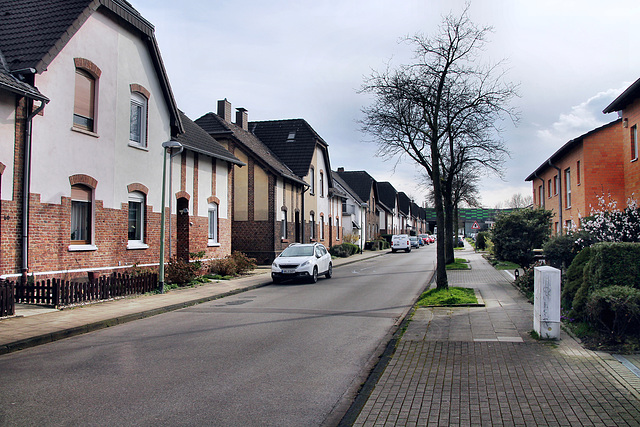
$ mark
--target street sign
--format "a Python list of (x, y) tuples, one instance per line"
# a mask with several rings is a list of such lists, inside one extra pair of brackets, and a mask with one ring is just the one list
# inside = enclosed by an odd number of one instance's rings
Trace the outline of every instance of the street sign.
[(480, 229), (480, 227), (477, 221), (474, 221), (473, 226), (472, 224), (472, 229), (476, 230)]

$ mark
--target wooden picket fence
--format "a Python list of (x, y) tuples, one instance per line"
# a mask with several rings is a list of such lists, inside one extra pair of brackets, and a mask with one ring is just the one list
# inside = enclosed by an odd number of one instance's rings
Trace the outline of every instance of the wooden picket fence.
[(15, 306), (14, 285), (12, 282), (4, 281), (0, 281), (0, 317), (11, 316), (15, 314)]
[(46, 305), (53, 306), (57, 308), (82, 303), (104, 300), (155, 291), (158, 285), (157, 274), (153, 273), (131, 276), (124, 274), (114, 273), (109, 276), (104, 276), (85, 282), (74, 282), (55, 278), (29, 283), (11, 283), (15, 288), (15, 303)]

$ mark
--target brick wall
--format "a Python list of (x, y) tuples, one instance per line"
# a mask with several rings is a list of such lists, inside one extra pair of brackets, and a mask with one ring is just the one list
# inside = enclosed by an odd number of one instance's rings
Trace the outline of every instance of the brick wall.
[(627, 120), (627, 128), (622, 128), (623, 146), (623, 163), (625, 178), (625, 203), (619, 205), (620, 208), (626, 205), (626, 199), (633, 197), (638, 201), (640, 198), (640, 160), (632, 161), (631, 156), (631, 130), (633, 126), (637, 126), (640, 139), (640, 97), (624, 109), (622, 118)]

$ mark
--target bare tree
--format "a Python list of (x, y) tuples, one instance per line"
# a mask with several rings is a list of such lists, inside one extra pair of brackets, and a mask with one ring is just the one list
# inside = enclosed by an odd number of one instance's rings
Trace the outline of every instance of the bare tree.
[(449, 240), (449, 244), (438, 244), (436, 278), (437, 288), (448, 288), (445, 246), (451, 246), (452, 236), (450, 232), (453, 219), (445, 220), (445, 211), (453, 213), (453, 182), (456, 176), (470, 164), (477, 163), (489, 168), (499, 170), (502, 162), (500, 155), (506, 152), (500, 141), (493, 139), (494, 131), (499, 131), (495, 124), (505, 114), (513, 117), (513, 112), (505, 105), (515, 93), (515, 86), (504, 82), (499, 66), (482, 66), (478, 60), (490, 27), (476, 27), (467, 17), (468, 5), (460, 17), (446, 16), (436, 36), (428, 37), (419, 34), (406, 40), (415, 47), (415, 62), (395, 69), (388, 68), (382, 72), (374, 72), (364, 83), (362, 91), (374, 95), (374, 102), (363, 110), (362, 129), (374, 136), (379, 146), (378, 154), (385, 157), (406, 156), (423, 166), (432, 183), (439, 243)]
[(504, 205), (508, 208), (517, 209), (529, 207), (533, 204), (533, 200), (532, 196), (524, 196), (520, 193), (512, 195), (509, 199), (504, 202)]

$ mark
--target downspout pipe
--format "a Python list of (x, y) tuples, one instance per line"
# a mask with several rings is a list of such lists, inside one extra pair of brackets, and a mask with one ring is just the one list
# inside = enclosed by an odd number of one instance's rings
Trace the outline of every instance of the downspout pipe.
[(28, 263), (29, 241), (28, 237), (29, 227), (29, 206), (30, 186), (31, 164), (32, 132), (32, 119), (43, 110), (48, 100), (41, 100), (40, 106), (33, 111), (33, 99), (27, 98), (26, 106), (27, 111), (31, 111), (27, 117), (25, 128), (25, 139), (24, 143), (25, 147), (24, 156), (23, 179), (22, 210), (22, 264), (21, 268), (23, 281), (26, 283), (29, 268)]
[(553, 168), (557, 170), (558, 174), (558, 188), (559, 210), (559, 231), (561, 232), (563, 224), (563, 220), (562, 209), (563, 211), (562, 202), (562, 180), (561, 169), (555, 165), (551, 162), (551, 159), (548, 160), (548, 165)]

